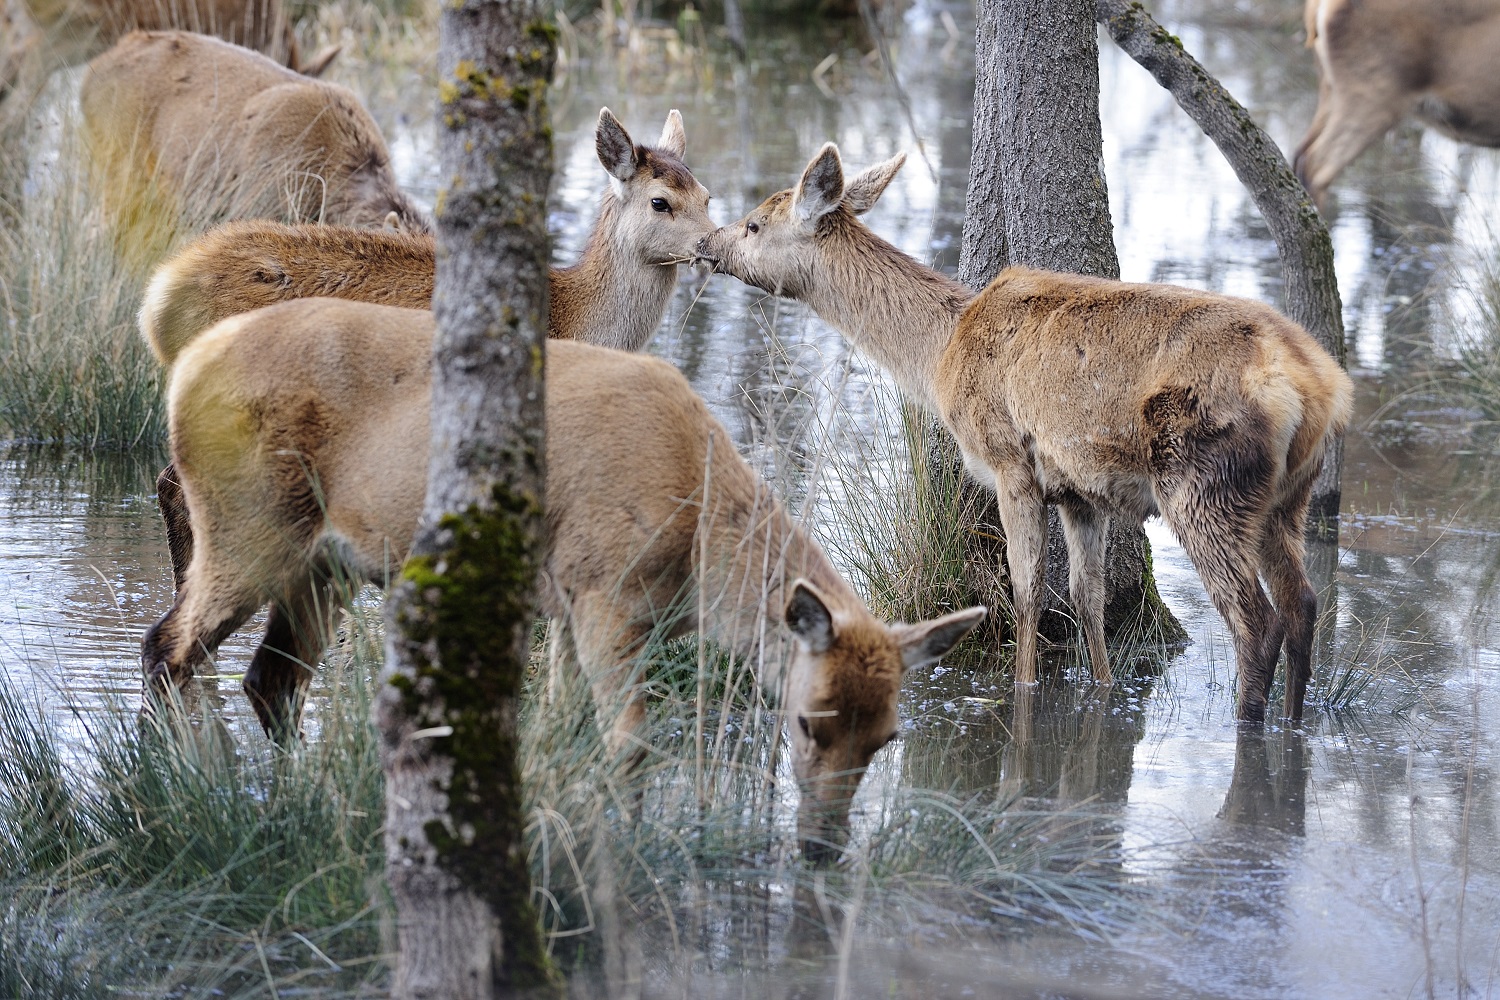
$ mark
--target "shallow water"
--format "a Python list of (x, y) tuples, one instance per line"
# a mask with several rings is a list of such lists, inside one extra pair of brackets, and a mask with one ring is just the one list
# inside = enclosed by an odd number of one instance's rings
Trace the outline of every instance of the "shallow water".
[[(1225, 631), (1181, 550), (1159, 523), (1149, 526), (1161, 592), (1192, 638), (1157, 678), (1124, 684), (1107, 696), (1074, 686), (1045, 687), (1018, 705), (1010, 688), (948, 670), (911, 683), (905, 736), (881, 756), (859, 802), (873, 822), (883, 788), (907, 783), (966, 792), (1023, 793), (1047, 804), (1096, 809), (1128, 872), (1161, 917), (1127, 925), (1106, 943), (1066, 931), (1006, 935), (991, 927), (917, 913), (909, 922), (875, 921), (850, 939), (848, 995), (972, 996), (1009, 995), (1280, 997), (1490, 995), (1500, 974), (1500, 822), (1496, 761), (1500, 639), (1492, 625), (1500, 550), (1494, 435), (1479, 413), (1410, 389), (1423, 371), (1447, 363), (1475, 331), (1471, 287), (1494, 243), (1486, 223), (1500, 205), (1500, 157), (1407, 130), (1368, 153), (1340, 180), (1333, 229), (1360, 414), (1348, 438), (1340, 545), (1313, 555), (1325, 568), (1330, 625), (1320, 643), (1319, 683), (1351, 669), (1374, 677), (1349, 709), (1316, 715), (1298, 732), (1239, 733), (1232, 717), (1233, 660)], [(717, 59), (672, 63), (663, 53), (574, 63), (557, 96), (556, 259), (577, 253), (604, 179), (591, 147), (595, 112), (607, 103), (639, 140), (651, 141), (670, 107), (685, 116), (691, 165), (714, 192), (713, 216), (726, 223), (793, 179), (822, 140), (835, 139), (855, 169), (922, 143), (869, 221), (876, 231), (938, 267), (956, 267), (969, 142), (969, 13), (950, 6), (960, 37), (952, 46), (937, 4), (919, 4), (893, 27), (896, 69), (910, 101), (910, 117), (859, 32), (833, 26), (760, 41), (748, 66)], [(32, 682), (60, 720), (132, 701), (138, 692), (137, 641), (170, 601), (170, 568), (150, 492), (161, 455), (54, 457), (10, 454), (0, 465), (0, 655), (12, 679)], [(875, 370), (799, 306), (773, 302), (729, 279), (685, 272), (677, 300), (650, 349), (680, 365), (756, 460), (817, 512), (823, 452), (840, 414), (868, 427), (891, 396)], [(1102, 44), (1106, 170), (1124, 278), (1178, 282), (1276, 301), (1280, 280), (1274, 245), (1227, 166), (1152, 80), (1106, 41)], [(1162, 17), (1288, 149), (1313, 113), (1315, 75), (1296, 35), (1298, 4), (1160, 4)], [(720, 927), (716, 944), (660, 987), (669, 995), (740, 995), (744, 967), (774, 995), (805, 995), (838, 978), (838, 967), (792, 962), (783, 907), (768, 907), (770, 932)], [(334, 72), (370, 95), (413, 190), (430, 199), (435, 183), (426, 92), (410, 85), (410, 70), (343, 62)], [(235, 683), (223, 684), (226, 724), (247, 748), (261, 739)], [(220, 653), (226, 677), (243, 668), (252, 644), (247, 630)], [(831, 52), (838, 57), (820, 90), (811, 72)]]

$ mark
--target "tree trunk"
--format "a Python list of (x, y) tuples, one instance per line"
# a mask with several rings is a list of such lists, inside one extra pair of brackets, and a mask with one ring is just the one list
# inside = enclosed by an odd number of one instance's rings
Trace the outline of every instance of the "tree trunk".
[[(1015, 263), (1062, 271), (1118, 277), (1119, 271), (1102, 168), (1098, 59), (1093, 0), (980, 0), (977, 9), (974, 131), (960, 280), (981, 289), (1006, 265)], [(1178, 641), (1186, 635), (1159, 598), (1150, 569), (1149, 543), (1138, 525), (1111, 519), (1106, 560), (1106, 630), (1112, 636), (1128, 630)], [(1075, 619), (1067, 609), (1067, 556), (1056, 511), (1049, 511), (1048, 596), (1041, 631), (1051, 641), (1071, 641), (1076, 631)], [(972, 533), (971, 561), (999, 561), (1002, 547), (993, 540), (999, 520), (991, 498), (984, 506), (990, 529)], [(1000, 595), (982, 594), (989, 601)]]
[(517, 730), (518, 701), (529, 653), (537, 573), (545, 553), (544, 494), (543, 349), (548, 313), (548, 247), (544, 211), (553, 150), (544, 102), (555, 54), (555, 31), (537, 0), (456, 0), (443, 6), (440, 43), (440, 161), (447, 186), (439, 195), (431, 445), (423, 526), (387, 608), (387, 678), (377, 706), (387, 784), (387, 872), (399, 917), (399, 945), (394, 997), (562, 996), (561, 981), (549, 963), (531, 898), (524, 846)]
[[(1159, 25), (1140, 3), (1129, 0), (1097, 0), (1096, 14), (1117, 44), (1152, 74), (1219, 149), (1253, 199), (1276, 242), (1285, 280), (1285, 313), (1306, 329), (1343, 364), (1346, 360), (1342, 313), (1329, 232), (1277, 145), (1251, 117), (1243, 106), (1183, 48), (1181, 41)], [(1331, 445), (1312, 495), (1309, 524), (1321, 533), (1337, 534), (1343, 445), (1341, 439)]]

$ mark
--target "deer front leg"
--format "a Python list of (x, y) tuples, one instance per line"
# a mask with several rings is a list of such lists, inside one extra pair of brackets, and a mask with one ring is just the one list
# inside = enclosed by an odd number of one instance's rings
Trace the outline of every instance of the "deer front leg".
[(1109, 518), (1103, 517), (1090, 505), (1075, 497), (1060, 504), (1060, 515), (1069, 554), (1070, 600), (1083, 628), (1094, 678), (1101, 684), (1113, 682), (1104, 637), (1104, 554)]
[(1029, 685), (1037, 682), (1037, 644), (1046, 551), (1046, 512), (1040, 488), (1025, 466), (1017, 465), (993, 469), (999, 514), (1006, 539), (1006, 552), (1016, 624), (1016, 683)]
[(574, 603), (571, 627), (579, 664), (588, 680), (594, 699), (597, 718), (610, 754), (622, 760), (627, 769), (635, 768), (645, 758), (644, 723), (644, 704), (636, 677), (637, 659), (647, 631), (606, 594), (581, 596)]

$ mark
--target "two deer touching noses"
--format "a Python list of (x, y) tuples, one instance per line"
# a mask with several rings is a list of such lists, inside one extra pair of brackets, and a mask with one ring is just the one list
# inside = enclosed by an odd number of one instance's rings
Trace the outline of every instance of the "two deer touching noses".
[[(823, 859), (842, 841), (851, 796), (875, 752), (895, 734), (899, 685), (905, 670), (943, 655), (984, 617), (977, 607), (911, 626), (879, 623), (728, 443), (728, 436), (674, 368), (593, 345), (639, 348), (664, 313), (671, 280), (624, 299), (603, 293), (646, 261), (662, 275), (693, 256), (768, 292), (805, 301), (889, 371), (905, 392), (935, 410), (960, 443), (969, 471), (997, 491), (1017, 618), (1017, 682), (1035, 682), (1046, 503), (1059, 505), (1069, 546), (1071, 590), (1097, 679), (1111, 678), (1103, 636), (1102, 558), (1107, 517), (1161, 515), (1179, 536), (1233, 633), (1239, 664), (1239, 718), (1260, 721), (1283, 644), (1288, 657), (1285, 715), (1301, 717), (1316, 601), (1303, 569), (1302, 533), (1309, 493), (1329, 440), (1348, 424), (1353, 387), (1339, 366), (1305, 331), (1264, 305), (1212, 293), (1010, 268), (978, 295), (906, 256), (860, 223), (901, 167), (900, 156), (845, 181), (837, 147), (825, 145), (793, 188), (772, 196), (740, 222), (714, 231), (706, 216), (707, 194), (682, 164), (682, 124), (673, 113), (656, 147), (637, 146), (605, 110), (595, 144), (612, 181), (584, 262), (578, 305), (555, 312), (552, 336), (592, 342), (548, 346), (549, 514), (554, 542), (543, 590), (559, 634), (553, 672), (578, 665), (591, 684), (612, 747), (637, 754), (644, 712), (630, 666), (651, 630), (690, 631), (697, 616), (670, 617), (685, 593), (714, 595), (711, 631), (746, 652), (768, 631), (781, 638), (763, 683), (782, 694), (803, 798), (798, 828), (809, 856)], [(309, 672), (327, 642), (334, 562), (370, 580), (407, 552), (420, 514), (428, 438), (430, 313), (364, 302), (360, 288), (285, 280), (304, 230), (252, 226), (188, 248), (153, 278), (140, 325), (171, 373), (169, 412), (177, 510), (167, 510), (179, 587), (176, 601), (142, 643), (147, 689), (186, 682), (197, 664), (261, 605), (272, 604), (270, 623), (244, 682), (264, 726), (284, 740), (296, 733)], [(280, 294), (251, 289), (245, 243), (272, 262)], [(258, 298), (293, 298), (246, 313), (238, 309)], [(240, 275), (225, 306), (223, 275)]]

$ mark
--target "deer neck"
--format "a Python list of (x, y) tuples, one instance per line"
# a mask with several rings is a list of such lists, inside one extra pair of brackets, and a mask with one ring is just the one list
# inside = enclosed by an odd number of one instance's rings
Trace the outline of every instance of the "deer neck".
[(600, 212), (577, 264), (552, 271), (554, 329), (558, 335), (614, 348), (635, 351), (643, 348), (661, 320), (676, 284), (676, 265), (651, 262), (638, 248), (632, 247), (621, 221), (621, 206), (613, 192), (606, 192), (601, 202)]
[(967, 287), (923, 265), (874, 234), (854, 218), (842, 212), (830, 220), (833, 230), (826, 236), (806, 301), (823, 318), (887, 371), (906, 394), (934, 410), (934, 382), (939, 360), (957, 327), (959, 317), (976, 294)]

